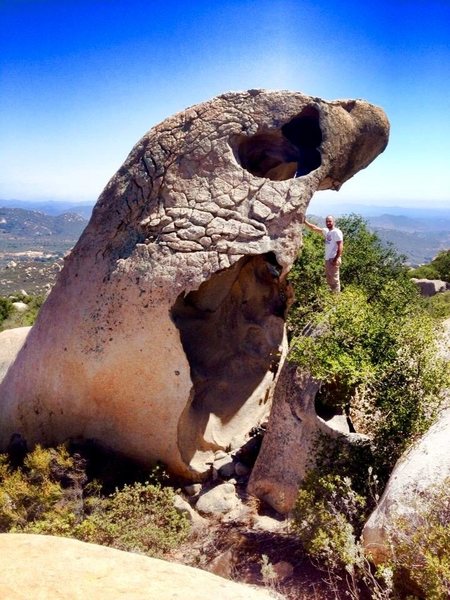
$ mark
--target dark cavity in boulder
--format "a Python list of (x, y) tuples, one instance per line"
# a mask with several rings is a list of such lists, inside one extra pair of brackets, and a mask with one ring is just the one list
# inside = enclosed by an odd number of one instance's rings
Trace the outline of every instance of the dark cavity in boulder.
[(225, 423), (233, 416), (259, 386), (268, 372), (276, 373), (279, 360), (279, 349), (283, 339), (285, 313), (290, 295), (287, 285), (280, 280), (281, 268), (272, 252), (263, 255), (245, 256), (230, 268), (216, 273), (197, 290), (179, 296), (172, 310), (172, 317), (180, 332), (182, 344), (189, 362), (194, 389), (192, 400), (180, 422), (179, 432), (183, 439), (180, 447), (194, 451), (188, 440), (197, 443), (211, 413)]
[(322, 133), (319, 121), (319, 112), (314, 107), (306, 107), (301, 113), (293, 118), (279, 129), (258, 133), (250, 137), (241, 135), (233, 137), (232, 144), (236, 158), (241, 166), (256, 176), (278, 181), (306, 175), (321, 166), (321, 154), (319, 148), (322, 142)]

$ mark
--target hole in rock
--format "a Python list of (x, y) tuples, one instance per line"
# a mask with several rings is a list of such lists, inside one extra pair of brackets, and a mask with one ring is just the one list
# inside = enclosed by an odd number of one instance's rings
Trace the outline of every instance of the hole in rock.
[(280, 181), (305, 175), (318, 168), (321, 164), (321, 156), (319, 148), (322, 142), (322, 132), (320, 128), (318, 110), (312, 107), (306, 107), (302, 112), (283, 125), (280, 129), (259, 133), (250, 137), (241, 135), (234, 138), (232, 142), (236, 158), (241, 166), (254, 175)]
[(315, 410), (317, 415), (325, 421), (329, 421), (337, 416), (345, 416), (350, 431), (354, 432), (355, 430), (349, 415), (349, 405), (338, 385), (328, 384), (322, 386), (315, 398)]
[[(220, 439), (220, 428), (227, 426), (250, 398), (258, 405), (265, 401), (279, 363), (279, 351), (284, 332), (284, 319), (290, 293), (286, 283), (279, 281), (281, 270), (273, 253), (263, 255), (242, 257), (234, 266), (215, 274), (196, 291), (180, 295), (172, 309), (172, 317), (180, 332), (181, 341), (190, 366), (193, 389), (192, 401), (180, 419), (178, 442), (184, 460), (188, 463), (198, 449), (216, 449), (219, 445), (213, 432), (209, 431), (205, 442), (204, 436), (211, 414), (217, 425), (217, 435)], [(241, 427), (250, 429), (255, 423), (246, 422), (245, 414), (240, 412)]]

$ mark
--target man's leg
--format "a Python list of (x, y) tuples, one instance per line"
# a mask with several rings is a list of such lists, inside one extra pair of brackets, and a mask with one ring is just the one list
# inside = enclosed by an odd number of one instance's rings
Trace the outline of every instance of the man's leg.
[(329, 286), (332, 292), (336, 293), (340, 293), (340, 274), (339, 270), (340, 268), (341, 260), (339, 257), (337, 264), (333, 264), (333, 260), (332, 259), (325, 261), (326, 278), (328, 286)]

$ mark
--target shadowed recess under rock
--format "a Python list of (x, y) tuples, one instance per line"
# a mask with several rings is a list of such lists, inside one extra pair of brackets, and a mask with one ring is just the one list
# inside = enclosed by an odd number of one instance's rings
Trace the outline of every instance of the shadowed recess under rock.
[(232, 267), (215, 274), (195, 291), (179, 296), (172, 310), (172, 317), (179, 330), (183, 347), (189, 362), (194, 389), (192, 401), (187, 407), (179, 423), (180, 446), (186, 458), (202, 445), (211, 448), (216, 447), (215, 440), (204, 438), (210, 414), (214, 414), (223, 424), (235, 417), (241, 407), (263, 382), (268, 372), (274, 377), (278, 366), (284, 329), (284, 318), (290, 294), (286, 284), (279, 280), (281, 269), (273, 253), (243, 257)]
[(319, 122), (319, 113), (317, 109), (309, 106), (279, 129), (259, 133), (250, 137), (241, 135), (233, 137), (232, 144), (238, 162), (253, 175), (279, 181), (306, 175), (321, 166), (321, 155), (319, 148), (322, 142), (322, 133)]

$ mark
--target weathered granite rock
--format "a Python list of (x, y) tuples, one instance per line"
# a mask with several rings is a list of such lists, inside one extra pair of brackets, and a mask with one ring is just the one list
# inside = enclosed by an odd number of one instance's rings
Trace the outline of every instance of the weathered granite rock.
[(418, 279), (414, 278), (412, 279), (419, 289), (422, 296), (426, 297), (430, 297), (435, 295), (438, 293), (444, 292), (450, 289), (450, 284), (442, 280)]
[(231, 483), (227, 482), (219, 485), (201, 494), (196, 504), (196, 508), (200, 513), (214, 515), (225, 514), (239, 507), (241, 503), (236, 494), (235, 486)]
[(442, 486), (446, 479), (450, 477), (450, 407), (443, 412), (438, 420), (425, 435), (400, 458), (395, 467), (378, 505), (370, 517), (363, 530), (363, 539), (365, 548), (372, 557), (375, 563), (379, 563), (391, 556), (391, 552), (398, 540), (397, 521), (403, 517), (413, 530), (415, 525), (421, 521), (420, 512), (426, 505), (427, 497)]
[(177, 494), (176, 493), (174, 500), (174, 506), (177, 511), (181, 514), (187, 517), (191, 525), (195, 528), (201, 528), (207, 524), (207, 520), (199, 515), (184, 498)]
[(52, 444), (73, 436), (91, 438), (147, 464), (160, 460), (173, 472), (196, 480), (207, 473), (216, 450), (239, 448), (250, 429), (267, 418), (273, 385), (284, 346), (284, 316), (290, 294), (285, 278), (301, 243), (301, 226), (308, 203), (315, 190), (336, 189), (359, 170), (366, 167), (386, 146), (389, 124), (382, 110), (361, 100), (326, 101), (299, 93), (253, 90), (240, 93), (229, 93), (175, 115), (152, 129), (139, 141), (99, 198), (89, 223), (66, 263), (25, 345), (0, 386), (0, 446), (4, 447), (13, 432), (19, 432), (30, 443)]
[(11, 329), (0, 332), (0, 381), (2, 380), (9, 367), (14, 361), (20, 349), (23, 345), (31, 327), (22, 327)]
[(273, 405), (266, 433), (248, 484), (248, 492), (262, 499), (280, 513), (287, 514), (293, 509), (300, 485), (309, 469), (314, 467), (317, 454), (320, 450), (320, 437), (324, 436), (338, 441), (342, 444), (364, 444), (368, 441), (366, 436), (350, 432), (345, 420), (338, 418), (332, 418), (325, 420), (318, 415), (315, 408), (315, 396), (319, 389), (319, 383), (312, 378), (309, 373), (302, 371), (294, 364), (286, 360), (282, 366), (274, 394)]
[(29, 306), (25, 303), (21, 301), (15, 301), (17, 302), (13, 302), (12, 305), (17, 312), (22, 313), (27, 311), (28, 309), (29, 311)]
[(211, 573), (186, 566), (70, 539), (26, 534), (0, 534), (0, 554), (1, 558), (0, 581), (0, 597), (5, 599), (24, 600), (30, 599), (75, 600), (91, 598), (98, 600), (113, 600), (125, 598), (129, 600), (173, 600), (181, 598), (200, 600), (209, 600), (215, 597), (225, 600), (269, 600), (275, 597), (268, 591), (230, 581)]

